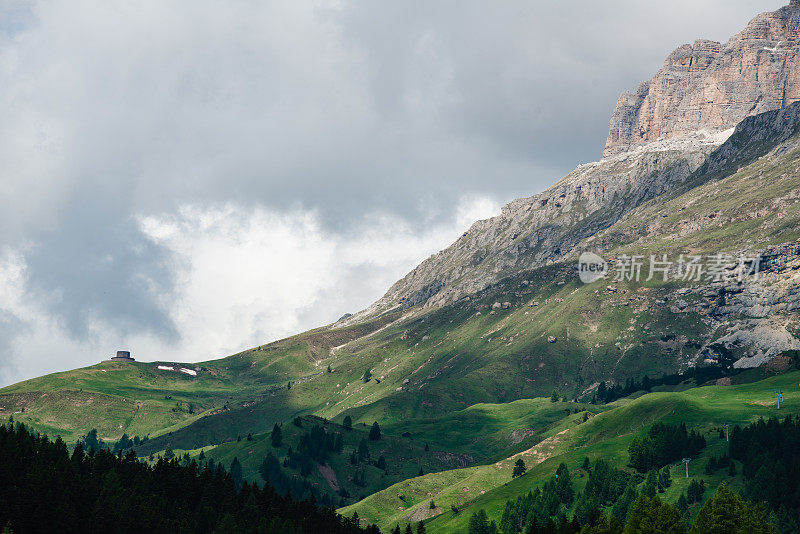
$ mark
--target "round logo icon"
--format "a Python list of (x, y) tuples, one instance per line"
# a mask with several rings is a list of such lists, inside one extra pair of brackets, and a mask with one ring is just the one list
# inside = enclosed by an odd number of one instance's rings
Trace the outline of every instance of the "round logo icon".
[(600, 256), (591, 252), (585, 252), (580, 255), (578, 265), (578, 272), (580, 280), (586, 284), (594, 282), (605, 277), (608, 271), (608, 263)]

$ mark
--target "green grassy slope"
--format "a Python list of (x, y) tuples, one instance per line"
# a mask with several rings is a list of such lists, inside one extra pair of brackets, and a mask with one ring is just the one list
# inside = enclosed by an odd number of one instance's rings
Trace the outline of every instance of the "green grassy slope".
[[(633, 438), (644, 433), (656, 421), (677, 424), (683, 422), (705, 434), (709, 445), (690, 465), (690, 474), (706, 480), (707, 486), (712, 487), (724, 480), (737, 487), (741, 479), (729, 480), (723, 469), (712, 476), (703, 474), (703, 468), (711, 455), (722, 453), (724, 448), (717, 435), (723, 423), (744, 425), (759, 418), (800, 413), (800, 373), (796, 371), (752, 383), (734, 386), (706, 386), (679, 392), (657, 392), (644, 395), (634, 400), (622, 399), (607, 406), (607, 410), (582, 422), (582, 417), (571, 415), (550, 431), (551, 439), (521, 455), (530, 471), (516, 481), (511, 478), (512, 460), (460, 470), (431, 474), (397, 484), (340, 511), (351, 516), (353, 512), (384, 527), (434, 514), (429, 509), (428, 501), (433, 500), (438, 507), (434, 518), (425, 524), (429, 532), (465, 532), (470, 515), (483, 507), (492, 518), (498, 519), (507, 500), (526, 493), (552, 475), (562, 461), (577, 474), (573, 477), (579, 490), (584, 483), (578, 469), (585, 456), (593, 460), (602, 458), (621, 468), (628, 464), (627, 448)], [(682, 476), (682, 464), (675, 464), (671, 470), (674, 483), (663, 497), (674, 502), (690, 482)], [(786, 399), (778, 412), (774, 389), (782, 388)], [(457, 514), (451, 510), (452, 504), (461, 509)], [(413, 497), (401, 500), (397, 494)]]
[[(593, 416), (583, 423), (580, 411), (587, 407), (576, 403), (552, 405), (540, 398), (555, 389), (568, 400), (589, 400), (600, 380), (621, 381), (681, 372), (698, 363), (700, 349), (720, 335), (720, 323), (707, 312), (674, 313), (668, 304), (685, 285), (668, 282), (608, 282), (584, 285), (577, 279), (573, 260), (562, 263), (538, 267), (508, 278), (476, 294), (438, 309), (412, 308), (387, 314), (369, 322), (344, 328), (322, 328), (218, 360), (184, 365), (198, 372), (197, 376), (157, 368), (157, 363), (104, 362), (87, 368), (45, 376), (0, 389), (0, 413), (71, 441), (95, 427), (103, 438), (114, 441), (122, 434), (152, 436), (145, 453), (171, 447), (187, 450), (219, 445), (219, 455), (237, 448), (236, 436), (262, 433), (296, 416), (316, 415), (339, 422), (349, 414), (357, 424), (378, 421), (394, 440), (409, 432), (409, 455), (426, 442), (437, 451), (470, 467), (453, 470), (443, 455), (423, 470), (448, 470), (410, 479), (367, 498), (353, 509), (384, 522), (438, 514), (432, 525), (461, 525), (462, 517), (420, 510), (433, 497), (438, 505), (500, 502), (502, 492), (514, 491), (519, 482), (507, 485), (512, 461), (503, 459), (518, 452), (537, 466), (533, 473), (553, 472), (555, 457), (587, 449), (622, 461), (626, 440), (678, 401), (683, 415), (697, 413), (709, 418), (711, 406), (733, 419), (733, 407), (697, 402), (693, 392), (654, 394), (635, 401), (619, 401), (601, 415), (599, 406), (588, 407)], [(693, 188), (663, 195), (630, 212), (613, 226), (582, 242), (584, 247), (603, 250), (606, 256), (754, 251), (800, 238), (800, 141), (796, 135), (774, 150), (759, 145), (734, 166), (716, 166), (706, 179), (696, 178)], [(778, 311), (772, 317), (800, 336), (800, 317)], [(364, 494), (397, 480), (386, 476), (378, 483), (371, 474), (367, 486), (353, 491)], [(768, 407), (748, 406), (743, 413), (755, 413)], [(704, 297), (687, 294), (690, 305)], [(348, 466), (340, 465), (333, 472), (345, 474)], [(418, 467), (396, 476), (414, 475)]]
[(158, 370), (159, 365), (173, 365), (165, 362), (119, 362), (107, 361), (85, 368), (43, 376), (0, 389), (0, 414), (10, 415), (41, 430), (71, 441), (95, 427), (106, 440), (116, 440), (123, 434), (157, 437), (193, 425), (211, 428), (198, 439), (209, 440), (202, 444), (224, 441), (242, 431), (234, 425), (229, 425), (228, 419), (240, 420), (245, 433), (263, 431), (271, 427), (274, 421), (281, 421), (300, 413), (319, 409), (320, 400), (309, 385), (290, 394), (286, 383), (309, 384), (324, 374), (325, 367), (320, 365), (320, 358), (326, 357), (332, 348), (375, 331), (391, 321), (394, 316), (389, 315), (369, 323), (335, 330), (319, 329), (221, 359), (177, 366), (197, 371), (195, 376), (170, 370)]
[[(303, 413), (338, 419), (349, 413), (357, 421), (398, 424), (410, 418), (435, 418), (480, 403), (502, 403), (549, 393), (554, 388), (569, 398), (580, 397), (600, 380), (659, 375), (683, 370), (716, 330), (701, 314), (675, 314), (659, 302), (673, 295), (678, 286), (656, 282), (616, 284), (614, 293), (606, 291), (603, 284), (583, 285), (576, 279), (572, 262), (536, 269), (505, 280), (471, 297), (436, 310), (411, 309), (350, 328), (320, 329), (217, 361), (198, 364), (208, 370), (194, 378), (177, 373), (155, 371), (153, 364), (104, 364), (32, 380), (0, 390), (2, 413), (17, 412), (17, 418), (71, 439), (95, 426), (105, 438), (114, 439), (123, 433), (155, 436), (171, 432), (174, 445), (189, 448), (224, 441), (238, 434), (267, 431), (274, 423)], [(800, 161), (793, 137), (784, 149), (752, 162), (731, 176), (701, 184), (681, 194), (655, 198), (585, 244), (607, 249), (610, 256), (622, 253), (695, 253), (754, 249), (800, 237), (800, 206), (796, 193), (800, 188)], [(360, 379), (368, 368), (375, 379), (365, 383)], [(800, 327), (787, 316), (788, 329)]]
[[(229, 467), (235, 456), (241, 461), (245, 479), (262, 482), (257, 469), (269, 451), (280, 459), (286, 458), (290, 446), (297, 450), (300, 437), (314, 425), (321, 425), (330, 433), (340, 433), (343, 437), (344, 447), (342, 453), (330, 452), (325, 464), (312, 471), (308, 478), (312, 485), (329, 494), (338, 502), (342, 488), (352, 497), (345, 498), (346, 502), (353, 502), (402, 480), (416, 476), (421, 467), (425, 473), (456, 468), (461, 460), (458, 456), (444, 453), (433, 448), (426, 451), (424, 443), (384, 433), (379, 441), (368, 440), (369, 427), (358, 425), (349, 430), (335, 424), (313, 416), (302, 417), (302, 428), (290, 423), (282, 424), (283, 444), (277, 448), (272, 446), (269, 434), (256, 435), (251, 442), (245, 439), (224, 444), (205, 450), (205, 456)], [(367, 439), (371, 457), (354, 466), (350, 464), (350, 456), (362, 439)], [(386, 459), (387, 467), (385, 471), (373, 465), (381, 455)], [(364, 471), (364, 484), (356, 484), (353, 475), (357, 471)], [(299, 477), (299, 470), (284, 466), (286, 474), (293, 477)]]

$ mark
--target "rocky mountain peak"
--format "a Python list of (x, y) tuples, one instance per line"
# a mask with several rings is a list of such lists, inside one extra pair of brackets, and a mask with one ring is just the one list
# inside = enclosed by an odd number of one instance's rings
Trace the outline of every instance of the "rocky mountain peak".
[(731, 128), (747, 117), (787, 106), (800, 99), (800, 78), (797, 74), (800, 63), (800, 6), (800, 0), (791, 0), (790, 5), (773, 12), (764, 13), (754, 18), (743, 31), (724, 44), (707, 40), (700, 40), (680, 46), (668, 56), (661, 70), (650, 80), (641, 84), (633, 93), (625, 92), (620, 96), (610, 122), (610, 127), (603, 155), (607, 157), (625, 152), (637, 146), (663, 139), (670, 139), (701, 131), (713, 133)]
[[(667, 57), (661, 70), (651, 80), (641, 84), (635, 93), (623, 93), (615, 110), (603, 160), (581, 166), (548, 189), (536, 195), (509, 202), (495, 218), (477, 222), (453, 244), (422, 262), (370, 307), (340, 321), (338, 325), (352, 324), (391, 310), (441, 306), (469, 297), (516, 273), (560, 262), (576, 251), (581, 242), (614, 225), (633, 210), (669, 191), (674, 191), (691, 182), (696, 171), (705, 164), (707, 176), (718, 172), (707, 164), (709, 156), (720, 148), (723, 162), (735, 162), (739, 144), (726, 144), (737, 125), (757, 114), (768, 124), (772, 111), (800, 113), (800, 106), (788, 107), (800, 98), (800, 12), (794, 4), (754, 18), (745, 30), (725, 44), (703, 39), (679, 47)], [(757, 137), (757, 131), (739, 137)], [(773, 132), (774, 124), (761, 129)], [(795, 119), (789, 130), (794, 133)]]

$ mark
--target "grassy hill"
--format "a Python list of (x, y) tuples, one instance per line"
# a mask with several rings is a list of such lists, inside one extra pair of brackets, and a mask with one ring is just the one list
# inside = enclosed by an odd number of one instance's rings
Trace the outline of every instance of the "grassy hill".
[[(499, 519), (506, 501), (526, 493), (553, 475), (562, 461), (574, 472), (573, 478), (579, 491), (586, 482), (580, 470), (584, 458), (607, 460), (617, 467), (624, 469), (628, 461), (627, 448), (634, 437), (642, 435), (656, 421), (674, 424), (683, 423), (704, 433), (709, 444), (699, 457), (690, 462), (690, 476), (706, 481), (707, 487), (714, 488), (724, 480), (734, 488), (741, 486), (741, 479), (728, 477), (723, 469), (709, 476), (702, 472), (710, 456), (722, 454), (725, 444), (719, 438), (719, 431), (724, 423), (744, 425), (764, 417), (800, 414), (800, 372), (796, 371), (747, 384), (731, 386), (705, 386), (678, 392), (653, 392), (634, 399), (622, 399), (606, 406), (606, 410), (583, 421), (582, 414), (567, 416), (549, 431), (549, 437), (527, 451), (496, 463), (426, 475), (394, 485), (340, 511), (348, 516), (357, 511), (360, 517), (376, 522), (381, 528), (432, 517), (425, 525), (429, 532), (465, 532), (470, 514), (484, 508), (491, 518)], [(685, 478), (683, 463), (671, 465), (672, 485), (662, 497), (674, 503), (691, 481)], [(513, 462), (521, 456), (530, 470), (522, 477), (511, 480)], [(784, 399), (779, 412), (774, 389), (784, 390)], [(432, 499), (438, 508), (431, 510), (429, 504)], [(452, 512), (452, 505), (460, 510)]]
[[(732, 325), (747, 325), (748, 316), (709, 320), (711, 310), (721, 302), (717, 295), (704, 296), (703, 284), (650, 281), (583, 284), (576, 278), (573, 262), (543, 266), (506, 279), (470, 297), (437, 309), (415, 307), (387, 314), (370, 322), (345, 328), (322, 328), (219, 360), (189, 365), (201, 369), (196, 377), (172, 371), (159, 371), (154, 363), (107, 363), (39, 378), (0, 389), (0, 409), (44, 430), (72, 439), (96, 426), (104, 438), (117, 439), (122, 433), (169, 437), (175, 446), (190, 448), (221, 442), (241, 434), (266, 432), (274, 423), (307, 413), (338, 420), (348, 413), (358, 422), (379, 421), (388, 427), (412, 419), (433, 419), (482, 403), (494, 404), (546, 395), (555, 389), (568, 398), (586, 398), (601, 379), (614, 381), (676, 373), (697, 364), (700, 354)], [(619, 222), (585, 242), (587, 247), (606, 248), (609, 258), (624, 254), (666, 254), (750, 251), (800, 238), (798, 136), (793, 137), (730, 174), (715, 172), (689, 190), (659, 197), (628, 214)], [(784, 324), (788, 334), (800, 332), (798, 317), (777, 307), (771, 311), (771, 321)], [(684, 299), (691, 309), (677, 314), (669, 303)], [(759, 299), (771, 300), (768, 286)], [(368, 370), (373, 379), (362, 380)]]

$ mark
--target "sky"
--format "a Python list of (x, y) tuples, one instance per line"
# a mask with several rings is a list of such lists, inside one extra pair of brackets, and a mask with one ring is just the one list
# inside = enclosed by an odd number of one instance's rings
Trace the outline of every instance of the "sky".
[(220, 357), (325, 324), (367, 306), (422, 260), (451, 243), (476, 220), (496, 215), (504, 202), (544, 190), (579, 164), (600, 159), (612, 110), (620, 93), (653, 76), (673, 48), (701, 37), (725, 42), (757, 14), (789, 2), (758, 0), (674, 0), (668, 3), (627, 0), (359, 2), (341, 1), (234, 1), (0, 0), (0, 386), (46, 373), (94, 364), (123, 348), (142, 361), (198, 361)]

